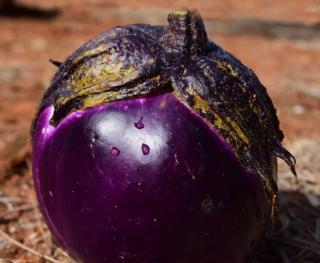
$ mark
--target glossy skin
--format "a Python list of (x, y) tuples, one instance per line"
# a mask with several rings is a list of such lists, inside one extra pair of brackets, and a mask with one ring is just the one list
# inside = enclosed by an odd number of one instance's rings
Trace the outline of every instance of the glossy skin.
[(171, 93), (156, 96), (117, 102), (84, 111), (73, 112), (56, 127), (50, 126), (49, 121), (53, 112), (52, 107), (48, 107), (41, 112), (34, 131), (33, 150), (33, 171), (36, 190), (42, 212), (54, 236), (74, 257), (83, 262), (96, 263), (118, 263), (122, 262), (135, 263), (210, 263), (214, 262), (237, 263), (243, 262), (255, 240), (260, 237), (269, 218), (270, 207), (262, 187), (258, 182), (255, 176), (245, 171), (230, 149), (210, 127), (191, 110)]

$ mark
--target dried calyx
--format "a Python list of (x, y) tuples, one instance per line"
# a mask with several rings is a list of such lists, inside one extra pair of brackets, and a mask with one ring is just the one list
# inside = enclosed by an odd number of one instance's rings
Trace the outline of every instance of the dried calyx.
[(81, 47), (61, 65), (43, 99), (39, 111), (49, 105), (54, 105), (54, 114), (51, 120), (51, 125), (56, 125), (72, 112), (95, 107), (110, 102), (138, 97), (144, 97), (161, 92), (172, 92), (189, 107), (203, 117), (208, 124), (217, 132), (232, 149), (244, 167), (257, 176), (271, 200), (275, 202), (278, 192), (276, 183), (273, 178), (270, 166), (270, 155), (274, 155), (285, 160), (295, 175), (295, 159), (281, 144), (283, 137), (274, 107), (264, 87), (253, 72), (232, 55), (208, 39), (202, 19), (197, 11), (185, 10), (169, 14), (167, 27), (142, 24), (131, 25), (124, 27), (116, 27), (98, 36)]

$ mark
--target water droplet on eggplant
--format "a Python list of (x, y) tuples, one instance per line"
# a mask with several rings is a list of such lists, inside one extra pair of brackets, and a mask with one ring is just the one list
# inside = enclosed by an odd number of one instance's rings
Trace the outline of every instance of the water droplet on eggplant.
[(144, 155), (148, 155), (150, 151), (150, 147), (146, 144), (144, 142), (141, 147), (142, 151), (142, 152)]
[(144, 117), (141, 117), (138, 122), (134, 122), (134, 126), (138, 129), (143, 129), (144, 127), (144, 123), (142, 122), (143, 118)]
[(114, 147), (112, 147), (111, 152), (112, 155), (114, 156), (118, 156), (120, 154), (120, 150), (118, 148)]

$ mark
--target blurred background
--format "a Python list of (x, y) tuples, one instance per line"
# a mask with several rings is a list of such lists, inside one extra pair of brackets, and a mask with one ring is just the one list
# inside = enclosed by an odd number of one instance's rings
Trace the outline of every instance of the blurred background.
[(246, 65), (253, 69), (266, 87), (278, 111), (282, 129), (286, 136), (284, 144), (297, 158), (298, 181), (294, 180), (286, 166), (280, 161), (279, 166), (279, 183), (281, 191), (281, 200), (280, 227), (274, 235), (258, 248), (253, 262), (320, 262), (320, 0), (293, 1), (289, 0), (226, 0), (222, 1), (188, 0), (159, 0), (155, 1), (143, 0), (67, 0), (44, 1), (36, 0), (0, 0), (0, 211), (0, 262), (45, 262), (45, 256), (49, 262), (72, 262), (53, 242), (38, 211), (33, 189), (30, 167), (30, 149), (29, 128), (38, 103), (56, 70), (55, 66), (49, 63), (49, 59), (62, 61), (84, 42), (101, 32), (113, 26), (135, 23), (166, 24), (166, 16), (172, 9), (189, 8), (198, 8), (204, 20), (209, 37), (219, 45), (235, 55)]

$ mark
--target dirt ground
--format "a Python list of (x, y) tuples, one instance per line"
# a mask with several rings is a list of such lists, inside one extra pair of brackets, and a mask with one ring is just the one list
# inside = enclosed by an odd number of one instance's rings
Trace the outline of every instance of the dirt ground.
[(278, 262), (289, 263), (307, 262), (320, 263), (320, 0), (293, 1), (289, 0), (226, 0), (222, 1), (186, 0), (170, 1), (166, 0), (150, 1), (119, 0), (115, 1), (91, 0), (48, 1), (32, 0), (20, 0), (13, 9), (3, 9), (6, 0), (0, 0), (0, 198), (0, 262), (71, 262), (67, 255), (54, 244), (38, 210), (34, 194), (30, 166), (30, 150), (29, 127), (39, 100), (56, 69), (48, 60), (53, 59), (62, 61), (86, 40), (113, 26), (139, 22), (143, 23), (162, 24), (166, 23), (166, 16), (170, 10), (185, 7), (198, 9), (204, 18), (210, 38), (235, 55), (245, 64), (252, 68), (266, 87), (276, 106), (281, 123), (281, 127), (286, 136), (284, 144), (295, 156), (297, 160), (298, 181), (294, 180), (287, 168), (281, 161), (279, 165), (279, 184), (281, 191), (281, 208), (280, 219), (282, 226), (273, 236), (257, 249), (257, 255), (253, 262)]

